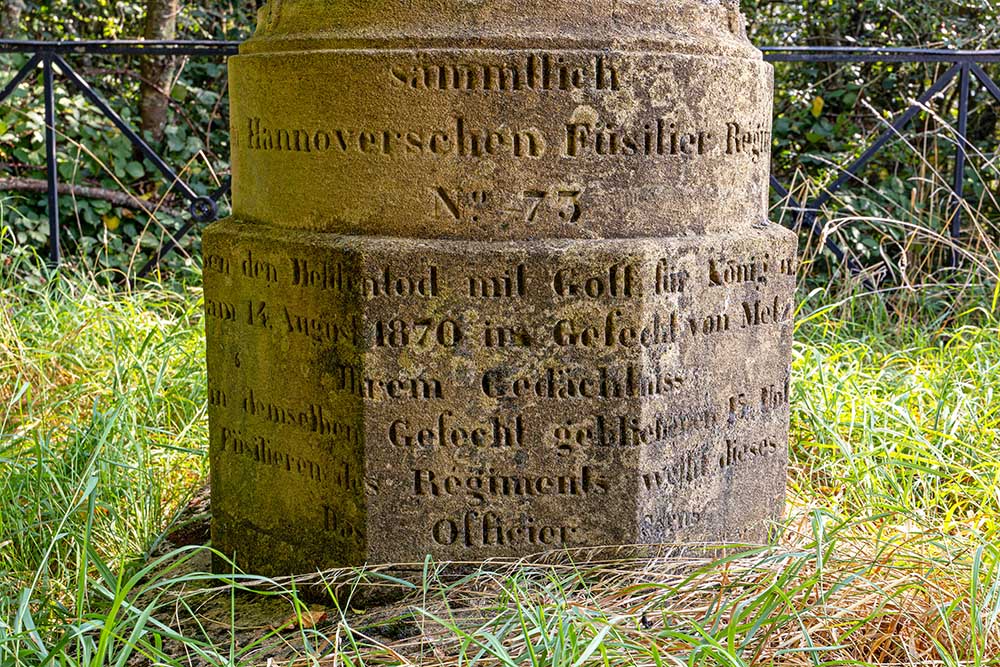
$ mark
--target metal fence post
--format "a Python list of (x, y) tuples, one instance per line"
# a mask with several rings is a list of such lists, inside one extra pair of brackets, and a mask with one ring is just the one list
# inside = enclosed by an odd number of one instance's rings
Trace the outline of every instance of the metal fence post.
[(53, 267), (58, 267), (61, 261), (61, 234), (59, 216), (59, 184), (57, 168), (55, 117), (55, 97), (53, 67), (53, 54), (47, 52), (43, 57), (44, 101), (45, 110), (44, 115), (45, 128), (44, 132), (47, 170), (49, 237), (50, 248), (49, 255), (49, 261)]
[(957, 268), (960, 262), (959, 242), (960, 244), (964, 202), (964, 186), (967, 155), (967, 138), (970, 91), (971, 65), (964, 63), (961, 72), (956, 145), (956, 155), (953, 194), (954, 199), (950, 223), (950, 235), (953, 245), (951, 251), (951, 268)]

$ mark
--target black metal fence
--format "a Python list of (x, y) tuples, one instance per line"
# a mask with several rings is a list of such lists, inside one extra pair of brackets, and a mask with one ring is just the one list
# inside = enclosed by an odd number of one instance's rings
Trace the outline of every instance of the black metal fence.
[[(84, 80), (68, 62), (74, 55), (179, 56), (206, 58), (224, 58), (238, 53), (238, 43), (198, 41), (91, 41), (53, 42), (0, 40), (0, 53), (31, 54), (30, 59), (0, 91), (0, 105), (41, 66), (43, 86), (48, 212), (50, 237), (49, 258), (54, 265), (61, 261), (61, 232), (59, 216), (59, 184), (56, 166), (57, 126), (54, 78), (57, 72), (94, 105), (159, 171), (172, 189), (176, 189), (186, 201), (189, 218), (180, 228), (168, 233), (169, 238), (138, 272), (139, 277), (145, 276), (193, 230), (219, 218), (219, 201), (229, 193), (228, 181), (209, 195), (200, 195), (115, 111), (98, 91)], [(806, 202), (797, 201), (786, 186), (772, 175), (771, 186), (795, 213), (791, 227), (810, 230), (820, 238), (824, 238), (820, 216), (823, 206), (831, 201), (838, 191), (856, 181), (864, 168), (896, 137), (900, 136), (911, 122), (933, 100), (957, 80), (959, 88), (956, 139), (949, 232), (953, 246), (951, 257), (953, 265), (958, 263), (963, 220), (962, 215), (969, 148), (968, 127), (971, 83), (976, 80), (1000, 103), (1000, 87), (982, 68), (985, 63), (1000, 63), (1000, 51), (963, 51), (907, 48), (764, 47), (765, 58), (772, 62), (851, 63), (944, 63), (948, 68), (935, 80), (870, 143), (852, 163), (838, 168), (839, 175), (814, 198)], [(825, 245), (838, 261), (846, 264), (853, 273), (860, 273), (864, 268), (831, 238), (825, 238)]]
[[(795, 224), (799, 229), (807, 227), (822, 239), (822, 226), (818, 220), (821, 210), (841, 188), (857, 180), (861, 171), (894, 138), (900, 136), (913, 119), (937, 96), (958, 78), (959, 82), (956, 152), (953, 171), (952, 204), (949, 216), (949, 233), (952, 242), (951, 263), (953, 267), (959, 264), (965, 190), (966, 170), (970, 147), (968, 126), (972, 79), (977, 80), (1000, 103), (1000, 88), (982, 68), (983, 64), (1000, 62), (1000, 50), (986, 51), (962, 51), (912, 48), (790, 47), (764, 47), (765, 58), (771, 62), (880, 63), (941, 63), (949, 65), (948, 69), (929, 85), (922, 94), (894, 118), (887, 128), (850, 164), (838, 168), (839, 176), (816, 197), (806, 203), (799, 203), (775, 176), (770, 177), (772, 188), (798, 212)], [(845, 262), (853, 273), (861, 273), (862, 267), (833, 240), (827, 237), (826, 246), (840, 262)]]
[(54, 266), (61, 262), (61, 229), (59, 217), (59, 184), (56, 163), (56, 106), (54, 76), (56, 70), (83, 95), (157, 168), (171, 188), (179, 192), (187, 202), (189, 219), (181, 228), (169, 234), (169, 239), (138, 271), (137, 276), (142, 278), (159, 265), (163, 257), (175, 250), (183, 239), (198, 226), (216, 221), (219, 216), (219, 201), (230, 192), (229, 180), (209, 195), (200, 195), (114, 110), (100, 93), (84, 80), (64, 58), (75, 54), (98, 55), (184, 56), (217, 58), (235, 55), (238, 51), (239, 42), (184, 41), (95, 41), (49, 42), (0, 40), (0, 53), (31, 53), (31, 58), (0, 92), (0, 105), (41, 66), (43, 73), (43, 95), (45, 110), (45, 141), (49, 231), (49, 260)]

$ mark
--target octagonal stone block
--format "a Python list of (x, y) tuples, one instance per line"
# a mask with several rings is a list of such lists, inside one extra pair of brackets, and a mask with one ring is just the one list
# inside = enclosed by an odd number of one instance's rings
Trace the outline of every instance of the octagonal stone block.
[(204, 240), (215, 546), (255, 573), (281, 575), (363, 563), (419, 563), (426, 557), (463, 561), (515, 556), (562, 547), (627, 544), (761, 541), (783, 512), (789, 413), (789, 370), (796, 260), (794, 234), (769, 224), (708, 236), (647, 239), (516, 241), (417, 240), (343, 236), (226, 221), (207, 229)]

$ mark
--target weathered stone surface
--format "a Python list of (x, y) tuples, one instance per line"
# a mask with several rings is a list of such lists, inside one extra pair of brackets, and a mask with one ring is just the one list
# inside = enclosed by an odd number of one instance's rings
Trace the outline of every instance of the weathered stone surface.
[(208, 322), (214, 543), (253, 571), (280, 574), (368, 562), (417, 562), (427, 554), (452, 561), (517, 555), (553, 548), (636, 543), (761, 540), (783, 506), (787, 455), (789, 370), (795, 265), (795, 236), (765, 222), (772, 72), (746, 40), (736, 7), (698, 0), (520, 2), (515, 0), (326, 3), (315, 0), (271, 2), (262, 13), (261, 30), (232, 63), (234, 219), (209, 228), (204, 240)]
[(231, 64), (234, 190), (240, 217), (270, 225), (346, 233), (434, 238), (496, 239), (646, 237), (745, 228), (766, 218), (773, 73), (746, 39), (736, 6), (700, 0), (535, 0), (438, 0), (338, 2), (285, 0), (268, 4), (260, 33)]

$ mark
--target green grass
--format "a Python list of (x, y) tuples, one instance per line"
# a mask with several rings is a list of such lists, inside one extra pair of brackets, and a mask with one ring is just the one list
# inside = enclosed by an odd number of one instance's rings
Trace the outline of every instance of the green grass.
[(794, 492), (803, 506), (814, 506), (844, 517), (887, 511), (908, 524), (895, 527), (903, 532), (925, 529), (1000, 544), (1000, 327), (988, 308), (977, 308), (952, 316), (902, 324), (870, 299), (851, 299), (841, 305), (825, 306), (815, 297), (805, 302), (797, 333), (793, 419)]
[(45, 653), (68, 621), (107, 604), (94, 585), (103, 570), (129, 571), (145, 559), (176, 512), (204, 476), (205, 392), (198, 295), (151, 288), (118, 296), (81, 275), (50, 276), (50, 281), (21, 279), (15, 269), (33, 269), (27, 276), (43, 274), (42, 267), (10, 267), (0, 283), (0, 602), (0, 663)]
[[(41, 267), (14, 264), (0, 273), (0, 665), (266, 664), (269, 657), (302, 665), (669, 665), (1000, 664), (1000, 443), (1000, 328), (990, 294), (955, 296), (942, 286), (890, 314), (878, 298), (802, 294), (796, 347), (789, 513), (784, 537), (773, 546), (719, 561), (629, 553), (581, 566), (585, 553), (553, 555), (522, 563), (491, 563), (464, 575), (429, 562), (423, 574), (405, 582), (378, 571), (326, 573), (330, 585), (370, 582), (327, 602), (317, 625), (291, 583), (204, 574), (206, 550), (194, 547), (161, 559), (157, 547), (186, 501), (205, 483), (207, 438), (200, 293), (194, 287), (149, 285), (133, 292), (116, 292), (72, 271), (40, 281)], [(375, 607), (362, 596), (375, 583), (407, 594), (401, 602)], [(985, 304), (958, 313), (956, 303)]]

